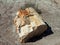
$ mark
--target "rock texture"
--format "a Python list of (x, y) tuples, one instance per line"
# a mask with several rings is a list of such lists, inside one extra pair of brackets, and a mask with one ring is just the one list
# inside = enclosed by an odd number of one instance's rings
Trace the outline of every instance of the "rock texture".
[[(17, 29), (18, 27), (17, 31), (19, 32), (17, 32), (19, 36), (19, 39), (21, 43), (25, 42), (29, 39), (35, 36), (37, 36), (44, 32), (47, 28), (47, 26), (42, 19), (40, 15), (39, 17), (39, 15), (33, 8), (29, 7), (30, 8), (25, 8), (29, 10), (29, 14), (28, 15), (30, 16), (28, 16), (24, 19), (28, 22), (24, 24), (26, 25), (21, 26), (22, 23), (21, 22), (20, 24), (21, 20), (25, 21), (22, 19), (20, 18), (22, 17), (18, 17), (19, 15), (18, 13), (17, 18), (15, 17), (14, 21), (15, 19), (16, 23), (15, 21), (16, 27)], [(22, 14), (21, 13), (21, 15), (22, 15)], [(24, 17), (23, 16), (23, 18), (24, 18)], [(19, 19), (20, 19), (20, 20), (19, 21)], [(27, 19), (28, 19), (28, 20), (27, 21)], [(28, 23), (29, 23), (29, 24), (28, 25)]]

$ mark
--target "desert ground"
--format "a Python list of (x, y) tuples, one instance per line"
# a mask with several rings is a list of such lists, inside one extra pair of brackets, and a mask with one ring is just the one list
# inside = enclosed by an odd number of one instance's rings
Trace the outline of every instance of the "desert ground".
[[(60, 0), (0, 0), (0, 45), (56, 45), (60, 45)], [(33, 7), (42, 17), (45, 23), (47, 24), (48, 28), (46, 31), (39, 36), (34, 37), (31, 39), (26, 43), (22, 43), (22, 44), (18, 41), (17, 42), (18, 36), (15, 31), (15, 26), (14, 28), (13, 20), (16, 15), (16, 12), (20, 9), (22, 8), (23, 9), (27, 7)]]

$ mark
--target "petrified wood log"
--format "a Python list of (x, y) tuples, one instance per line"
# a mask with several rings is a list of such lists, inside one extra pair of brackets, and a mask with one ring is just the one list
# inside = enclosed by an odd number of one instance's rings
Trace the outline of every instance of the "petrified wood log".
[[(16, 30), (19, 36), (19, 40), (21, 43), (25, 42), (29, 39), (35, 36), (40, 35), (42, 34), (40, 33), (43, 33), (47, 28), (46, 24), (44, 22), (41, 17), (33, 8), (30, 7), (25, 9), (26, 12), (25, 13), (23, 9), (22, 12), (20, 11), (17, 12), (17, 15), (14, 20), (14, 23), (16, 27)], [(23, 16), (22, 17), (22, 15), (23, 15)]]

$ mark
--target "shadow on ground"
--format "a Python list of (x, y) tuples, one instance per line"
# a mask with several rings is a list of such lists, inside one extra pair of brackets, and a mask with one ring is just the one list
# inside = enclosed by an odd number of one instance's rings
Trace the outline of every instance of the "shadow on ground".
[(53, 34), (51, 27), (45, 22), (47, 26), (48, 27), (46, 31), (39, 36), (36, 36), (28, 40), (27, 42), (34, 42), (39, 40), (42, 39), (42, 38), (47, 36)]

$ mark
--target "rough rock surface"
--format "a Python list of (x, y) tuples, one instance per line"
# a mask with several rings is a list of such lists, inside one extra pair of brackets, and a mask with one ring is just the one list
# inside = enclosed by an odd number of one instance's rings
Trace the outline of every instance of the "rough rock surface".
[[(16, 30), (18, 31), (19, 39), (21, 43), (25, 42), (29, 39), (33, 37), (38, 35), (38, 36), (42, 34), (40, 33), (43, 33), (46, 29), (47, 31), (47, 26), (43, 21), (41, 16), (39, 16), (39, 14), (31, 7), (25, 9), (29, 9), (29, 15), (28, 13), (29, 16), (25, 18), (26, 21), (28, 22), (24, 24), (26, 25), (21, 26), (21, 22), (20, 24), (21, 20), (22, 20), (24, 19), (19, 20), (20, 18), (18, 17), (19, 15), (18, 16), (17, 14), (17, 19), (16, 16), (14, 20), (17, 22), (15, 22), (16, 24), (14, 25), (18, 26), (15, 28), (19, 28)], [(29, 25), (28, 23), (29, 21)], [(24, 17), (23, 16), (23, 18), (24, 18)]]
[[(33, 1), (29, 0), (0, 0), (0, 45), (60, 45), (60, 0), (31, 0)], [(29, 42), (31, 43), (28, 43), (22, 44), (17, 41), (17, 37), (19, 36), (16, 36), (16, 33), (14, 31), (15, 28), (11, 25), (13, 25), (13, 19), (15, 16), (15, 14), (19, 8), (22, 8), (20, 7), (25, 5), (25, 3), (29, 5), (26, 5), (26, 7), (30, 6), (31, 8), (31, 6), (35, 8), (35, 9), (39, 9), (37, 10), (40, 14), (41, 13), (41, 15), (43, 18), (46, 23), (47, 21), (47, 24), (52, 28), (50, 28), (41, 35), (43, 36), (32, 38), (34, 39)], [(40, 10), (41, 12), (38, 11)], [(53, 32), (53, 33), (52, 34), (52, 32)]]

